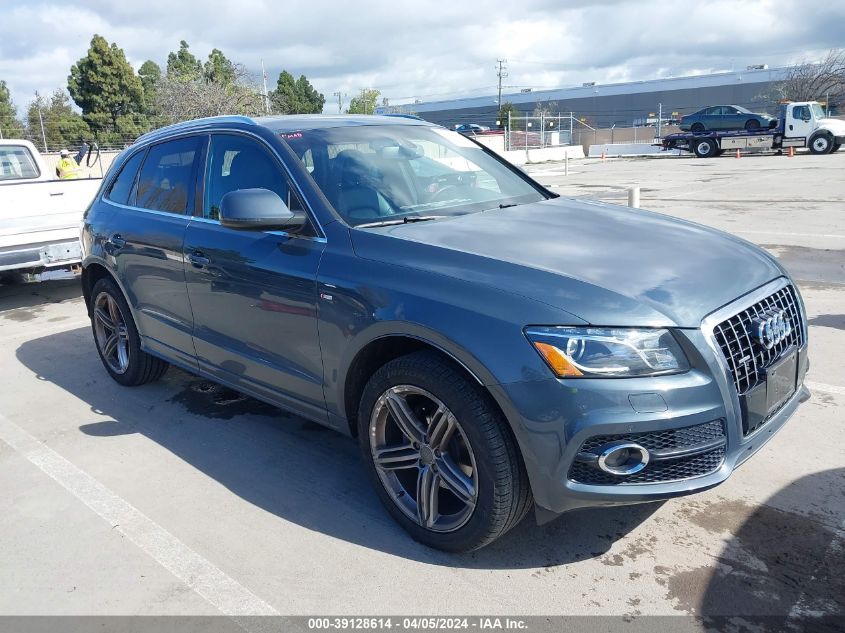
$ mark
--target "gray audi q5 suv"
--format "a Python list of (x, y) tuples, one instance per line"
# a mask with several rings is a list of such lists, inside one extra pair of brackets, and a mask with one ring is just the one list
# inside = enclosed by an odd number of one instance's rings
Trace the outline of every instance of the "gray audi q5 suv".
[(466, 136), (422, 121), (395, 117), (288, 116), (263, 118), (221, 117), (179, 124), (144, 135), (115, 161), (83, 220), (83, 282), (96, 348), (108, 373), (123, 386), (139, 385), (159, 378), (172, 364), (357, 438), (368, 474), (387, 511), (416, 539), (433, 547), (459, 552), (479, 548), (507, 532), (533, 508), (540, 523), (574, 508), (654, 501), (706, 489), (723, 481), (782, 427), (806, 394), (807, 328), (800, 294), (785, 270), (764, 251), (741, 239), (686, 221), (619, 206), (560, 198)]

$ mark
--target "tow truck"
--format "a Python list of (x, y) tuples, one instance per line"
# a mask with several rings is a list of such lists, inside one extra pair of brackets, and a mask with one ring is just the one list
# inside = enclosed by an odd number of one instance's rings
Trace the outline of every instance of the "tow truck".
[(659, 144), (666, 150), (678, 149), (691, 152), (702, 159), (721, 155), (726, 151), (753, 149), (771, 150), (779, 152), (789, 148), (808, 148), (812, 154), (825, 154), (837, 151), (845, 141), (845, 121), (834, 119), (827, 116), (819, 103), (814, 101), (785, 103), (781, 105), (779, 117), (775, 126), (768, 129), (753, 130), (688, 132), (666, 135)]

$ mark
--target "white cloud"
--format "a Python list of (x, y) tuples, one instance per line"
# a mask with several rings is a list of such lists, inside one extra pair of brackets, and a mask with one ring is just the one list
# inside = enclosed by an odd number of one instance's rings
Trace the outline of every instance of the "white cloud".
[(198, 57), (204, 58), (214, 46), (259, 75), (261, 58), (266, 63), (271, 88), (283, 67), (296, 75), (305, 74), (328, 99), (327, 111), (334, 111), (333, 91), (352, 96), (363, 87), (374, 87), (393, 100), (408, 98), (436, 99), (471, 93), (492, 93), (496, 84), (495, 61), (498, 56), (509, 58), (507, 86), (537, 88), (576, 85), (584, 81), (624, 81), (740, 67), (754, 63), (778, 65), (815, 57), (842, 42), (839, 30), (845, 19), (844, 3), (815, 3), (811, 10), (796, 12), (794, 2), (767, 0), (671, 3), (657, 0), (622, 0), (609, 2), (530, 0), (516, 3), (433, 1), (397, 2), (292, 0), (282, 3), (265, 0), (146, 0), (142, 2), (87, 0), (69, 4), (46, 0), (0, 0), (0, 79), (6, 79), (20, 110), (35, 92), (65, 87), (70, 66), (85, 54), (92, 35), (98, 33), (122, 47), (136, 68), (148, 57), (161, 64), (184, 38)]

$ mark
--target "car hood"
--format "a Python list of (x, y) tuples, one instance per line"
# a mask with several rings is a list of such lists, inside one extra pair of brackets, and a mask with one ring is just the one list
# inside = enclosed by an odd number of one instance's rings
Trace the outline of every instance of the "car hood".
[(554, 306), (593, 325), (698, 327), (707, 314), (785, 273), (766, 252), (746, 241), (703, 226), (659, 214), (597, 202), (561, 198), (433, 221), (351, 231), (356, 253), (363, 258), (419, 268), (469, 281), (489, 285)]

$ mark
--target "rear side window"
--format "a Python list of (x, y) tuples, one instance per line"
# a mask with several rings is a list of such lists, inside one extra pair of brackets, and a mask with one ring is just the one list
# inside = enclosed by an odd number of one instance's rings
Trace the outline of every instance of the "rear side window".
[(200, 139), (196, 137), (189, 137), (159, 144), (151, 147), (141, 169), (139, 180), (136, 206), (148, 209), (183, 214), (187, 212), (194, 188), (194, 172), (199, 153)]
[(6, 180), (29, 179), (37, 178), (40, 174), (35, 162), (28, 148), (24, 146), (14, 145), (5, 145), (0, 147), (0, 181)]
[(136, 153), (125, 162), (120, 172), (111, 185), (107, 195), (107, 199), (119, 204), (129, 205), (134, 204), (134, 194), (133, 190), (135, 183), (137, 173), (144, 156), (144, 151), (140, 151)]

